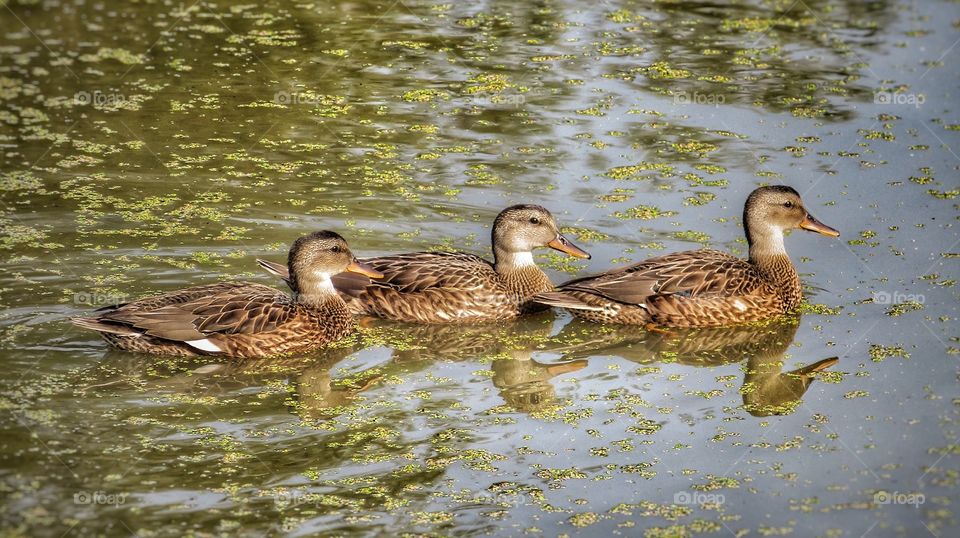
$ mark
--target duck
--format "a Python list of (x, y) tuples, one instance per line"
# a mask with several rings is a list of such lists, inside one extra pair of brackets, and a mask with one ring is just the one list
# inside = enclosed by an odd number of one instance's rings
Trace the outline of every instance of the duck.
[(683, 328), (714, 327), (767, 320), (794, 310), (803, 300), (801, 281), (784, 247), (784, 231), (801, 229), (836, 238), (840, 232), (814, 218), (806, 209), (799, 193), (789, 186), (774, 185), (756, 188), (748, 197), (744, 207), (743, 220), (749, 253), (746, 260), (721, 251), (706, 249), (678, 252), (563, 283), (556, 290), (535, 295), (534, 300), (546, 305), (565, 309), (576, 317), (592, 322), (646, 326), (650, 328)]
[[(555, 217), (544, 207), (531, 204), (519, 204), (505, 208), (495, 218), (491, 232), (493, 263), (477, 255), (461, 252), (418, 252), (367, 258), (361, 261), (383, 275), (382, 279), (372, 281), (365, 276), (341, 274), (333, 277), (334, 286), (346, 301), (352, 313), (411, 323), (470, 323), (502, 321), (550, 308), (532, 301), (533, 295), (555, 289), (549, 278), (534, 262), (532, 251), (540, 247), (549, 247), (577, 258), (589, 259), (591, 255), (568, 240), (560, 231)], [(282, 265), (264, 260), (257, 260), (262, 268), (289, 281), (287, 270)]]
[(176, 356), (214, 355), (237, 358), (259, 358), (309, 352), (337, 341), (351, 333), (354, 327), (353, 318), (343, 300), (335, 290), (331, 278), (344, 271), (356, 272), (367, 278), (381, 278), (382, 274), (356, 260), (343, 237), (332, 231), (319, 231), (296, 239), (289, 250), (287, 266), (291, 295), (261, 284), (229, 281), (183, 289), (97, 310), (93, 316), (72, 318), (73, 325), (98, 332), (111, 346), (127, 351)]

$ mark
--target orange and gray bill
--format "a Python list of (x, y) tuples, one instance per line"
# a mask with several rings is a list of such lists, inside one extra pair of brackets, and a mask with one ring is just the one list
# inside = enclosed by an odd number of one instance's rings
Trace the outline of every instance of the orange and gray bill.
[(355, 259), (347, 266), (346, 271), (357, 273), (373, 278), (379, 279), (384, 277), (384, 274), (367, 265), (360, 262), (356, 259)]
[(822, 223), (809, 214), (808, 213), (800, 224), (800, 228), (810, 231), (816, 232), (831, 237), (837, 237), (841, 234), (839, 231)]
[(559, 235), (547, 244), (547, 246), (575, 257), (580, 258), (590, 259), (591, 255), (577, 246), (570, 242), (562, 235)]

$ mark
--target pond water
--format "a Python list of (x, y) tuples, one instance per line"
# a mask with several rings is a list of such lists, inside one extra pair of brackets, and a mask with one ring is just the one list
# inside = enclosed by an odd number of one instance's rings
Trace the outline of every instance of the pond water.
[[(947, 1), (581, 2), (558, 0), (459, 3), (442, 1), (228, 2), (0, 0), (0, 248), (3, 252), (0, 294), (0, 520), (5, 534), (37, 536), (138, 535), (627, 535), (953, 536), (958, 534), (958, 264), (960, 3)], [(662, 334), (582, 323), (559, 311), (490, 327), (417, 327), (367, 320), (356, 337), (317, 355), (274, 361), (169, 360), (110, 351), (94, 334), (72, 327), (66, 318), (128, 298), (232, 277), (281, 285), (256, 267), (256, 257), (280, 260), (294, 237), (320, 228), (340, 231), (360, 256), (452, 247), (488, 255), (489, 225), (499, 209), (514, 203), (543, 203), (593, 259), (585, 262), (542, 251), (536, 258), (555, 281), (664, 253), (706, 245), (744, 255), (741, 207), (751, 189), (770, 182), (795, 186), (816, 218), (842, 231), (839, 240), (798, 232), (787, 238), (787, 248), (806, 282), (809, 303), (797, 317), (759, 326)], [(820, 375), (789, 373), (824, 360)]]

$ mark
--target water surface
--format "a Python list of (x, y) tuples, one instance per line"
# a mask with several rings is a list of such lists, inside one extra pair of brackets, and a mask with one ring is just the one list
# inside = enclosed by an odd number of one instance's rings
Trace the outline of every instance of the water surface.
[[(645, 535), (949, 536), (957, 533), (957, 302), (960, 5), (949, 1), (577, 2), (563, 0), (483, 2), (113, 2), (7, 1), (0, 8), (0, 220), (1, 278), (0, 517), (11, 535), (377, 535)], [(109, 351), (95, 335), (72, 327), (65, 318), (142, 295), (233, 277), (280, 285), (255, 267), (257, 256), (280, 260), (294, 237), (318, 229), (337, 229), (360, 255), (455, 247), (487, 255), (490, 222), (509, 203), (543, 203), (594, 257), (586, 263), (543, 251), (537, 258), (555, 281), (671, 251), (708, 246), (745, 254), (739, 215), (748, 192), (770, 182), (800, 190), (813, 215), (842, 231), (840, 240), (794, 232), (786, 244), (808, 287), (809, 305), (796, 317), (757, 327), (662, 334), (586, 324), (556, 312), (493, 327), (431, 328), (367, 321), (358, 336), (324, 353), (277, 362), (160, 359)], [(798, 368), (835, 358), (823, 374), (797, 375)]]

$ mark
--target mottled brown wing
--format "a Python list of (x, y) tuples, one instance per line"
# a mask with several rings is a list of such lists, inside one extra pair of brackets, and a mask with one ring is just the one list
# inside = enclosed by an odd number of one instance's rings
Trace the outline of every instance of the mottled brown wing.
[(673, 327), (716, 327), (738, 323), (744, 323), (763, 320), (782, 312), (783, 308), (782, 300), (770, 288), (754, 294), (734, 295), (703, 295), (691, 297), (677, 294), (661, 294), (649, 298), (646, 308), (655, 324)]
[(725, 253), (713, 250), (699, 250), (675, 253), (646, 260), (636, 264), (597, 275), (578, 279), (562, 284), (559, 288), (565, 291), (580, 291), (595, 294), (621, 303), (639, 305), (645, 303), (650, 296), (680, 294), (689, 297), (707, 296), (719, 294), (747, 294), (763, 282), (754, 267), (745, 261)]
[(364, 259), (360, 260), (385, 275), (382, 279), (372, 279), (353, 273), (341, 273), (333, 277), (334, 287), (339, 291), (352, 297), (358, 297), (363, 290), (370, 286), (390, 288), (402, 293), (409, 293), (439, 288), (469, 289), (482, 286), (489, 281), (493, 270), (492, 265), (484, 259), (474, 255), (463, 253), (429, 252), (412, 253)]
[(187, 302), (200, 297), (204, 297), (246, 287), (251, 284), (240, 282), (222, 282), (217, 284), (204, 285), (186, 288), (125, 303), (103, 307), (95, 311), (107, 313), (129, 307), (144, 311)]
[(256, 284), (247, 283), (240, 286), (219, 287), (215, 286), (197, 288), (197, 290), (210, 292), (174, 304), (148, 309), (137, 303), (132, 303), (126, 307), (104, 315), (102, 319), (128, 324), (140, 329), (148, 335), (172, 340), (185, 341), (202, 339), (213, 333), (230, 334), (253, 334), (273, 331), (286, 322), (296, 313), (297, 307), (286, 295), (273, 288)]

